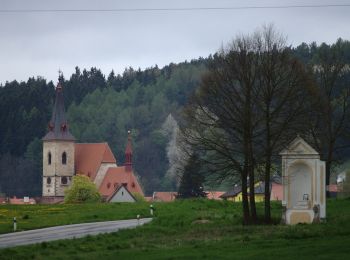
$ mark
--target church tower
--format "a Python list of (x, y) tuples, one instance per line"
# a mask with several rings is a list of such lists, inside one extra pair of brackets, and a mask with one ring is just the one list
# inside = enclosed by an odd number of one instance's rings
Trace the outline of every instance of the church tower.
[(56, 97), (51, 119), (48, 126), (48, 133), (43, 138), (43, 188), (42, 197), (63, 197), (65, 188), (70, 186), (74, 172), (75, 166), (74, 162), (75, 154), (75, 139), (69, 130), (65, 114), (63, 91), (61, 83), (59, 82), (56, 88)]
[(125, 165), (125, 170), (128, 172), (132, 171), (132, 145), (131, 136), (131, 132), (129, 129), (128, 134), (128, 139), (125, 152), (125, 162), (124, 167)]

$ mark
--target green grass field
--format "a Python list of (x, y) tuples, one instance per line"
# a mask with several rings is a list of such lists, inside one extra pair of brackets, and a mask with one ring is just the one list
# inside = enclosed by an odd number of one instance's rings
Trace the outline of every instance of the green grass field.
[(0, 233), (10, 233), (13, 229), (13, 217), (16, 217), (18, 225), (18, 231), (34, 229), (53, 226), (89, 222), (105, 221), (110, 220), (129, 219), (136, 218), (137, 214), (148, 216), (149, 211), (147, 203), (136, 203), (132, 204), (124, 203), (114, 204), (110, 203), (100, 203), (98, 204), (81, 204), (77, 205), (71, 204), (45, 205), (0, 205)]
[[(169, 203), (156, 203), (156, 217), (150, 224), (131, 230), (125, 230), (115, 233), (77, 239), (52, 242), (0, 250), (0, 259), (282, 259), (348, 259), (350, 255), (350, 200), (329, 200), (327, 207), (327, 223), (295, 226), (275, 225), (241, 226), (241, 205), (236, 203), (201, 200), (188, 200)], [(0, 232), (8, 232), (11, 225), (3, 222), (9, 221), (14, 214), (20, 216), (19, 227), (23, 229), (28, 229), (61, 224), (128, 218), (134, 218), (138, 213), (147, 217), (149, 204), (115, 204), (35, 206), (0, 206)], [(273, 216), (277, 224), (280, 217), (281, 207), (278, 203), (273, 203)], [(262, 214), (262, 204), (258, 204), (259, 210)]]

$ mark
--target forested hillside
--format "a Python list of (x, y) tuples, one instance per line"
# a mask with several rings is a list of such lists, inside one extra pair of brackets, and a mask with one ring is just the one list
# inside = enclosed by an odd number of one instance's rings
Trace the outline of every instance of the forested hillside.
[[(75, 73), (67, 79), (62, 78), (64, 88), (65, 104), (69, 123), (71, 130), (78, 142), (108, 142), (116, 156), (119, 164), (124, 164), (124, 154), (127, 132), (131, 128), (133, 136), (135, 170), (139, 176), (146, 192), (150, 192), (156, 189), (175, 189), (174, 182), (163, 178), (168, 168), (168, 162), (166, 149), (172, 135), (162, 126), (170, 114), (175, 118), (198, 83), (201, 75), (205, 70), (207, 59), (200, 59), (178, 64), (171, 64), (160, 69), (156, 66), (142, 71), (131, 68), (126, 69), (122, 75), (115, 75), (113, 71), (106, 77), (96, 68), (81, 71), (77, 66)], [(0, 193), (21, 196), (26, 194), (33, 195), (41, 195), (42, 155), (42, 144), (41, 139), (47, 131), (47, 125), (51, 115), (54, 97), (54, 83), (41, 78), (31, 78), (26, 82), (8, 82), (0, 88), (0, 104), (1, 108), (0, 121)]]
[[(147, 195), (156, 190), (175, 190), (174, 174), (170, 172), (169, 163), (172, 155), (174, 132), (176, 128), (176, 122), (180, 117), (182, 109), (190, 95), (197, 87), (211, 57), (178, 64), (170, 64), (162, 68), (155, 67), (143, 70), (126, 69), (121, 75), (116, 75), (113, 71), (108, 75), (103, 75), (99, 69), (81, 70), (77, 67), (75, 73), (62, 77), (64, 89), (65, 103), (70, 129), (78, 142), (108, 142), (117, 158), (118, 164), (124, 164), (124, 150), (126, 141), (127, 131), (132, 129), (134, 152), (134, 168)], [(31, 78), (26, 82), (9, 81), (0, 86), (0, 192), (10, 196), (41, 195), (42, 155), (42, 144), (41, 139), (47, 131), (47, 125), (51, 115), (54, 97), (54, 86), (56, 82), (47, 82), (44, 78)], [(317, 65), (318, 54), (330, 51), (327, 45), (303, 44), (293, 49), (294, 54), (307, 65)], [(350, 62), (350, 48), (349, 43), (343, 55)]]
[(107, 141), (117, 158), (118, 163), (124, 164), (124, 152), (128, 128), (131, 129), (133, 137), (134, 159), (135, 169), (147, 194), (156, 189), (175, 190), (175, 183), (173, 179), (163, 178), (168, 168), (167, 146), (172, 136), (163, 126), (167, 118), (170, 114), (176, 117), (185, 103), (187, 98), (198, 84), (201, 75), (205, 69), (205, 60), (167, 66), (161, 70), (154, 68), (143, 73), (128, 69), (124, 74), (124, 79), (110, 75), (107, 81), (108, 88), (100, 88), (87, 95), (80, 104), (73, 103), (68, 110), (68, 117), (73, 135), (81, 142)]

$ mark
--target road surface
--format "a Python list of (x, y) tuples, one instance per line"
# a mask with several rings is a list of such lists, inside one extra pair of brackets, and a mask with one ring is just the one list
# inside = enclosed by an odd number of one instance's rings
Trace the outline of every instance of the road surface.
[(139, 224), (137, 219), (101, 222), (87, 223), (77, 224), (53, 227), (33, 230), (11, 233), (0, 235), (0, 248), (12, 247), (16, 246), (32, 244), (56, 240), (65, 239), (69, 239), (83, 237), (89, 235), (95, 235), (103, 233), (108, 233), (115, 232), (121, 229), (132, 228), (150, 222), (153, 218), (144, 218), (139, 220)]

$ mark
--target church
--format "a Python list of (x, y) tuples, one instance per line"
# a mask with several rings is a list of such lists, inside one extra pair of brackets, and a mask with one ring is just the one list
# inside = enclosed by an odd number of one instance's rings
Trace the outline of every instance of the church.
[(48, 126), (48, 133), (42, 138), (43, 142), (43, 173), (42, 202), (51, 203), (56, 203), (64, 200), (64, 190), (72, 185), (72, 177), (77, 174), (87, 176), (96, 186), (103, 199), (107, 201), (114, 201), (113, 197), (121, 186), (131, 194), (137, 193), (144, 197), (142, 189), (136, 177), (133, 172), (132, 157), (132, 149), (131, 134), (129, 130), (125, 154), (125, 162), (123, 166), (118, 165), (116, 159), (107, 143), (76, 143), (74, 136), (70, 133), (65, 114), (63, 91), (62, 85), (59, 82), (56, 88), (56, 96), (51, 119)]

